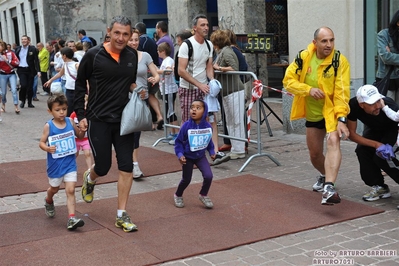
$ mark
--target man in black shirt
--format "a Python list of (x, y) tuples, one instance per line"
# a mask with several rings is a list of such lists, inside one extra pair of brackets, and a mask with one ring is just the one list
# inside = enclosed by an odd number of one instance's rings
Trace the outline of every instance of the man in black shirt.
[[(364, 85), (358, 89), (356, 97), (349, 100), (350, 112), (348, 118), (347, 126), (350, 132), (349, 139), (357, 143), (357, 147), (355, 151), (357, 155), (360, 166), (360, 175), (365, 184), (371, 187), (371, 191), (367, 193), (363, 196), (363, 200), (368, 201), (374, 201), (383, 198), (388, 198), (391, 196), (389, 187), (385, 184), (381, 169), (385, 171), (396, 183), (399, 183), (399, 169), (390, 167), (387, 161), (376, 154), (381, 150), (385, 150), (391, 154), (394, 154), (390, 147), (396, 143), (398, 132), (398, 123), (388, 118), (383, 109), (384, 104), (396, 112), (399, 106), (390, 98), (385, 97), (379, 93), (377, 88), (372, 85)], [(357, 120), (361, 121), (366, 126), (362, 136), (356, 133), (357, 124)], [(384, 146), (387, 144), (391, 146)], [(393, 162), (397, 161), (395, 158)]]
[[(111, 166), (113, 145), (116, 153), (119, 173), (118, 182), (118, 206), (115, 226), (129, 232), (137, 230), (137, 226), (132, 222), (126, 210), (128, 200), (133, 179), (133, 160), (134, 134), (120, 135), (120, 126), (123, 109), (129, 100), (128, 96), (136, 81), (138, 60), (137, 51), (127, 46), (128, 41), (132, 35), (131, 21), (126, 16), (118, 16), (113, 18), (107, 33), (111, 38), (109, 42), (96, 46), (88, 50), (80, 63), (75, 84), (75, 93), (74, 108), (78, 118), (80, 129), (87, 132), (94, 158), (95, 165), (87, 170), (83, 177), (82, 194), (83, 200), (89, 203), (93, 200), (96, 179), (107, 174)], [(84, 98), (87, 91), (87, 80), (89, 84), (89, 95), (86, 110)]]

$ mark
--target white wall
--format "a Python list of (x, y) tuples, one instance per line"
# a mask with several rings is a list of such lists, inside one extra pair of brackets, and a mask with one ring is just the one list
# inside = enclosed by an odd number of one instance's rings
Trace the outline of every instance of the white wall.
[(298, 51), (306, 48), (309, 43), (313, 40), (314, 31), (318, 28), (324, 26), (328, 26), (334, 31), (335, 37), (335, 48), (340, 51), (348, 60), (351, 66), (351, 80), (362, 79), (364, 75), (363, 66), (363, 46), (364, 42), (363, 29), (363, 0), (352, 0), (350, 1), (344, 0), (324, 1), (316, 0), (288, 0), (287, 6), (288, 12), (289, 54), (290, 62), (293, 61)]

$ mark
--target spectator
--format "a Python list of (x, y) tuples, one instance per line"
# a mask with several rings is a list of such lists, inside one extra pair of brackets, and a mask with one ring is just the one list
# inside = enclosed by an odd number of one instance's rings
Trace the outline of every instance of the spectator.
[[(225, 118), (224, 122), (226, 125), (228, 134), (232, 136), (245, 139), (245, 122), (243, 124), (245, 111), (245, 97), (244, 86), (238, 75), (218, 75), (217, 79), (220, 81), (224, 92), (223, 103)], [(217, 53), (217, 56), (213, 64), (213, 68), (222, 72), (231, 71), (239, 71), (239, 62), (237, 57), (231, 46), (230, 38), (224, 30), (215, 30), (211, 36), (211, 40)], [(245, 158), (245, 142), (232, 139), (231, 142), (231, 152), (229, 155), (231, 159), (238, 159)], [(217, 130), (216, 120), (214, 126)], [(218, 142), (214, 140), (214, 144)], [(215, 148), (218, 149), (217, 145)]]
[[(180, 47), (178, 58), (178, 73), (180, 76), (180, 86), (178, 90), (182, 117), (181, 124), (182, 124), (189, 119), (191, 104), (194, 99), (203, 99), (205, 94), (209, 94), (209, 89), (208, 80), (214, 79), (214, 72), (212, 64), (213, 54), (213, 44), (206, 39), (209, 31), (209, 25), (207, 17), (205, 15), (199, 14), (193, 19), (192, 23), (194, 35), (188, 39), (192, 45), (193, 54), (203, 55), (205, 56), (191, 56), (189, 60), (189, 51), (188, 44), (184, 41)], [(222, 152), (217, 152), (213, 165), (217, 165), (230, 160), (230, 157)], [(217, 131), (213, 130), (212, 140), (216, 139), (214, 133), (217, 137)], [(217, 121), (211, 121), (212, 117), (210, 119), (211, 123), (216, 122)], [(218, 146), (215, 142), (216, 150)], [(213, 115), (213, 112), (207, 115)]]
[(32, 108), (36, 107), (32, 104), (33, 96), (33, 86), (34, 76), (38, 74), (39, 78), (41, 74), (37, 48), (31, 45), (30, 44), (30, 38), (26, 35), (22, 35), (21, 40), (22, 45), (16, 48), (15, 52), (20, 62), (17, 72), (20, 80), (20, 84), (19, 99), (21, 103), (19, 107), (24, 108), (26, 101), (28, 102), (28, 107)]
[[(389, 24), (388, 28), (381, 30), (377, 35), (378, 68), (376, 74), (376, 81), (378, 81), (385, 77), (391, 68), (391, 67), (395, 67), (395, 68), (399, 66), (399, 9), (394, 15), (391, 20)], [(399, 104), (399, 74), (394, 70), (390, 76), (390, 82), (387, 94), (386, 95), (391, 98), (397, 103)]]
[[(164, 21), (158, 21), (156, 25), (156, 32), (158, 37), (158, 41), (156, 42), (157, 46), (164, 42), (168, 43), (171, 48), (171, 55), (174, 55), (174, 49), (173, 42), (169, 34), (168, 33), (168, 24)], [(159, 58), (159, 65), (163, 64), (162, 63), (162, 58)]]
[(94, 46), (94, 44), (93, 44), (91, 39), (90, 38), (86, 36), (86, 31), (83, 29), (81, 29), (77, 32), (79, 40), (80, 40), (82, 43), (87, 42), (90, 44), (90, 48)]
[[(159, 63), (159, 59), (157, 51), (157, 45), (154, 40), (149, 37), (146, 33), (146, 26), (143, 22), (139, 22), (135, 24), (135, 28), (139, 31), (140, 35), (140, 41), (139, 46), (137, 50), (140, 51), (144, 51), (150, 54), (153, 61), (155, 65), (159, 68), (160, 64)], [(159, 101), (155, 95), (159, 90), (159, 83), (155, 84), (148, 84), (149, 92), (149, 103), (153, 111), (153, 122), (156, 124), (158, 129), (162, 129), (164, 123), (163, 116), (161, 112)]]

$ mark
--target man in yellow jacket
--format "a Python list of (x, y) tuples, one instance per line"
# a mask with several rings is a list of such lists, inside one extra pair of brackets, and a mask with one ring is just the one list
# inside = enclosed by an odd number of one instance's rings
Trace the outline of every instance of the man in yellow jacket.
[[(334, 187), (341, 161), (340, 139), (348, 139), (349, 133), (346, 123), (349, 111), (350, 83), (350, 67), (346, 58), (334, 50), (334, 33), (329, 27), (321, 27), (315, 31), (313, 41), (300, 54), (302, 64), (296, 60), (290, 64), (286, 71), (283, 83), (286, 90), (295, 95), (293, 101), (290, 120), (306, 118), (306, 139), (312, 165), (320, 172), (320, 176), (313, 186), (313, 190), (323, 192), (321, 204), (330, 205), (340, 202), (340, 198)], [(326, 135), (326, 155), (323, 154), (324, 146), (324, 139)]]

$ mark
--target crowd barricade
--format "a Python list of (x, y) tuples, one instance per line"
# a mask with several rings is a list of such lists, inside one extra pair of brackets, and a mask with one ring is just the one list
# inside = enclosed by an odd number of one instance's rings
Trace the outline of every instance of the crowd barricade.
[[(241, 173), (254, 158), (266, 156), (279, 166), (282, 165), (272, 155), (262, 150), (261, 129), (262, 122), (265, 120), (270, 134), (271, 129), (264, 113), (263, 121), (261, 112), (265, 110), (262, 106), (262, 94), (263, 86), (253, 72), (236, 71), (220, 72), (215, 70), (215, 78), (223, 81), (224, 86), (219, 93), (219, 101), (221, 108), (215, 117), (218, 124), (218, 136), (222, 138), (230, 139), (230, 141), (235, 141), (251, 144), (257, 145), (257, 152), (248, 158), (239, 170)], [(166, 115), (166, 108), (165, 104), (163, 108), (164, 118), (164, 136), (157, 140), (153, 145), (154, 147), (162, 141), (167, 140), (168, 132), (168, 128), (181, 128), (168, 123)], [(161, 76), (161, 81), (164, 80), (165, 75), (169, 74), (171, 70), (165, 70)], [(244, 86), (237, 84), (237, 78), (245, 82)], [(159, 90), (165, 91), (165, 84), (162, 82)], [(176, 98), (175, 109), (179, 108), (178, 112), (180, 113), (180, 107)], [(256, 113), (252, 115), (252, 107), (256, 107)], [(251, 137), (250, 131), (256, 132), (255, 137)], [(165, 103), (165, 94), (162, 92), (162, 99)], [(219, 138), (219, 147), (223, 141)], [(250, 128), (252, 124), (255, 128)], [(227, 131), (228, 135), (225, 132), (227, 126)]]

